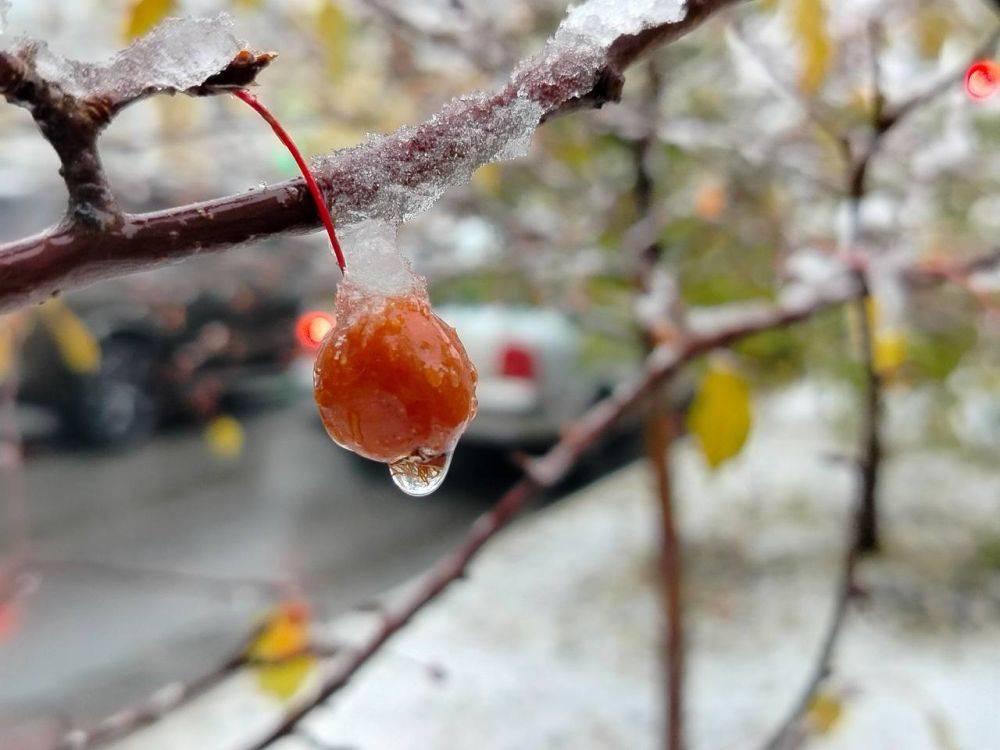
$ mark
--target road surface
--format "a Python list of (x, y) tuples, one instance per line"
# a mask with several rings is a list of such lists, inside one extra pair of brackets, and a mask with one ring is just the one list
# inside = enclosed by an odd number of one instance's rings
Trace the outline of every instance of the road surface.
[(197, 428), (162, 435), (143, 449), (119, 455), (98, 455), (46, 449), (26, 461), (27, 503), (37, 589), (23, 599), (0, 638), (0, 725), (57, 714), (86, 724), (174, 679), (196, 675), (236, 646), (263, 610), (291, 585), (303, 587), (321, 618), (343, 611), (416, 573), (458, 538), (470, 521), (494, 500), (514, 476), (499, 453), (460, 450), (445, 486), (429, 498), (413, 499), (396, 490), (383, 466), (365, 463), (333, 445), (324, 434), (307, 403), (247, 419), (245, 449), (237, 459), (225, 460), (212, 455)]

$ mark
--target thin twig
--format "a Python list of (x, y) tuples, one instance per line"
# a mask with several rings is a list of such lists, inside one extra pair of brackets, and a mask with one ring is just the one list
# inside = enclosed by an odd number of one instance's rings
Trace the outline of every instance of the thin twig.
[(681, 750), (684, 746), (684, 696), (685, 648), (683, 602), (683, 568), (679, 536), (676, 524), (669, 464), (669, 452), (675, 429), (673, 415), (667, 402), (661, 394), (660, 403), (651, 408), (647, 420), (647, 456), (653, 472), (660, 515), (660, 550), (659, 563), (666, 627), (663, 649), (665, 665), (665, 693), (667, 697), (665, 748), (669, 750)]
[[(675, 522), (669, 470), (669, 451), (672, 438), (673, 416), (669, 395), (662, 387), (651, 399), (651, 404), (644, 416), (647, 455), (654, 477), (661, 524), (659, 579), (663, 595), (664, 632), (662, 654), (664, 686), (664, 750), (682, 750), (684, 746), (684, 653), (681, 555)], [(632, 253), (635, 269), (634, 280), (644, 312), (635, 316), (643, 327), (643, 339), (648, 353), (672, 338), (681, 335), (685, 324), (676, 279), (663, 262), (663, 246), (655, 234)], [(658, 129), (660, 97), (664, 74), (654, 58), (647, 65), (647, 79), (641, 110), (646, 126), (646, 133), (632, 141), (635, 178), (632, 190), (637, 212), (643, 221), (653, 225), (655, 179), (648, 166)]]
[(66, 732), (56, 750), (79, 750), (103, 746), (122, 739), (159, 720), (214, 688), (231, 676), (247, 667), (280, 664), (307, 655), (330, 657), (340, 650), (314, 643), (300, 651), (284, 654), (279, 658), (265, 661), (251, 657), (250, 648), (266, 625), (262, 624), (255, 627), (229, 656), (211, 669), (188, 681), (177, 681), (166, 685), (134, 705), (117, 712), (99, 722), (90, 729), (76, 729)]
[(797, 86), (777, 71), (771, 61), (773, 57), (748, 38), (739, 20), (733, 20), (730, 24), (733, 34), (765, 72), (774, 89), (796, 103), (808, 120), (826, 134), (845, 154), (846, 140), (827, 115), (820, 111), (820, 104), (817, 100), (804, 95)]
[[(843, 560), (832, 613), (811, 673), (788, 715), (763, 746), (764, 750), (790, 750), (800, 744), (805, 735), (802, 720), (813, 703), (820, 688), (832, 672), (832, 661), (837, 643), (844, 624), (849, 605), (856, 588), (854, 580), (858, 556), (857, 543), (857, 533), (854, 523), (848, 523), (850, 531), (845, 538)], [(849, 512), (849, 519), (855, 515)]]
[(976, 59), (989, 55), (997, 46), (1000, 41), (1000, 28), (998, 28), (978, 47), (965, 63), (955, 69), (930, 86), (895, 105), (886, 105), (877, 124), (877, 128), (882, 131), (897, 124), (913, 112), (956, 87), (963, 80), (969, 64)]

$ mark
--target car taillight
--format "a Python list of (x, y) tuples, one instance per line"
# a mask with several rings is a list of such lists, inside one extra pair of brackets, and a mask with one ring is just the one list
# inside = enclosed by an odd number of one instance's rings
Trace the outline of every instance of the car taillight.
[(310, 311), (301, 315), (296, 322), (295, 333), (300, 345), (307, 350), (317, 350), (325, 335), (335, 326), (335, 318), (329, 313), (322, 311)]
[(501, 355), (500, 368), (502, 376), (514, 378), (535, 379), (537, 374), (534, 356), (529, 350), (517, 345), (509, 345), (502, 350)]
[(968, 96), (974, 100), (986, 100), (993, 96), (1000, 88), (1000, 63), (993, 60), (978, 60), (971, 64), (965, 73), (965, 86)]

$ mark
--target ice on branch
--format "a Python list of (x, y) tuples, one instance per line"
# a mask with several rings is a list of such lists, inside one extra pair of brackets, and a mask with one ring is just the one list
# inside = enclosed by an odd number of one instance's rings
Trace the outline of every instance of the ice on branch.
[(370, 218), (397, 225), (430, 208), (449, 187), (466, 183), (477, 168), (490, 162), (508, 160), (523, 156), (543, 115), (591, 91), (606, 61), (610, 47), (620, 37), (638, 34), (652, 27), (682, 22), (686, 15), (686, 0), (590, 0), (571, 9), (541, 53), (520, 65), (506, 84), (493, 93), (482, 92), (454, 100), (428, 121), (416, 127), (404, 127), (389, 135), (373, 137), (356, 147), (340, 150), (317, 160), (314, 166), (321, 180), (336, 190), (331, 206), (342, 225)]
[(34, 56), (34, 67), (43, 78), (59, 83), (67, 92), (78, 97), (107, 95), (119, 100), (128, 100), (148, 91), (183, 91), (201, 84), (211, 76), (222, 71), (246, 45), (232, 34), (232, 21), (226, 14), (209, 18), (170, 18), (128, 47), (102, 63), (90, 63), (66, 59), (51, 51), (45, 42), (33, 40), (22, 41), (22, 56)]
[(577, 44), (582, 41), (606, 49), (619, 37), (636, 34), (654, 26), (679, 22), (686, 17), (686, 0), (590, 0), (570, 9), (549, 44)]
[(512, 76), (512, 83), (548, 110), (591, 92), (600, 71), (607, 64), (610, 47), (620, 38), (639, 34), (653, 27), (683, 22), (687, 15), (686, 0), (590, 0), (572, 8), (540, 53), (519, 65)]
[(319, 176), (336, 185), (338, 196), (331, 207), (336, 211), (338, 224), (365, 219), (375, 219), (397, 225), (430, 208), (450, 186), (466, 183), (478, 167), (493, 161), (512, 159), (525, 154), (542, 113), (541, 108), (530, 100), (518, 97), (503, 101), (498, 97), (479, 95), (456, 99), (429, 120), (416, 127), (406, 126), (387, 136), (371, 138), (355, 147), (341, 150), (318, 160), (314, 166)]

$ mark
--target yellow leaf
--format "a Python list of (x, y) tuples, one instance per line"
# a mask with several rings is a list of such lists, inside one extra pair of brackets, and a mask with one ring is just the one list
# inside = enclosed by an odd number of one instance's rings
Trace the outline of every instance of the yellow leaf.
[(169, 15), (177, 10), (177, 0), (136, 0), (129, 10), (125, 25), (125, 36), (128, 41), (143, 35), (149, 31)]
[(812, 698), (805, 716), (815, 734), (823, 735), (828, 734), (842, 717), (844, 709), (842, 701), (836, 696), (824, 693), (818, 693)]
[(281, 700), (287, 700), (295, 694), (306, 680), (315, 665), (315, 658), (309, 655), (301, 655), (273, 664), (267, 664), (256, 667), (256, 674), (259, 686), (265, 692)]
[(223, 458), (235, 458), (242, 452), (245, 441), (245, 432), (240, 422), (233, 417), (226, 415), (221, 415), (210, 421), (205, 430), (205, 439), (210, 449), (214, 454)]
[(717, 358), (711, 362), (701, 380), (698, 392), (687, 418), (689, 431), (693, 434), (709, 466), (714, 468), (740, 452), (748, 436), (752, 418), (749, 385), (743, 376), (727, 361)]
[(251, 660), (264, 661), (274, 661), (303, 653), (309, 647), (309, 614), (307, 605), (297, 601), (288, 601), (282, 603), (266, 615), (259, 633), (248, 648), (247, 655)]
[(891, 328), (875, 332), (873, 346), (873, 362), (876, 372), (884, 376), (889, 376), (895, 373), (905, 361), (907, 353), (907, 339), (903, 332)]
[(327, 0), (321, 4), (316, 16), (315, 25), (317, 37), (325, 49), (327, 68), (331, 75), (336, 76), (345, 69), (347, 60), (347, 50), (350, 38), (350, 22), (339, 5), (331, 0)]
[(0, 318), (0, 383), (4, 382), (10, 374), (13, 366), (15, 345), (14, 344), (14, 334), (13, 327), (6, 318)]
[(101, 363), (101, 353), (100, 346), (83, 321), (66, 306), (56, 299), (51, 299), (39, 308), (41, 319), (52, 335), (64, 364), (73, 372), (83, 374), (94, 374), (99, 371)]
[[(872, 363), (876, 372), (884, 377), (888, 378), (894, 375), (906, 360), (908, 349), (908, 344), (905, 332), (887, 323), (882, 312), (882, 307), (876, 298), (869, 295), (864, 298), (864, 306), (872, 339)], [(860, 321), (853, 317), (851, 324), (855, 329)]]
[(827, 12), (824, 0), (791, 0), (791, 23), (793, 33), (800, 46), (802, 58), (799, 79), (799, 87), (808, 94), (815, 94), (821, 88), (829, 70), (833, 53), (833, 46), (827, 32)]
[(473, 173), (471, 181), (477, 188), (487, 195), (497, 197), (500, 192), (502, 181), (502, 169), (499, 164), (494, 163), (490, 163), (482, 166)]
[(300, 602), (290, 601), (281, 604), (266, 616), (259, 634), (248, 647), (247, 656), (254, 668), (261, 689), (282, 700), (289, 699), (301, 686), (315, 665), (316, 659), (309, 651), (309, 615), (307, 606)]

